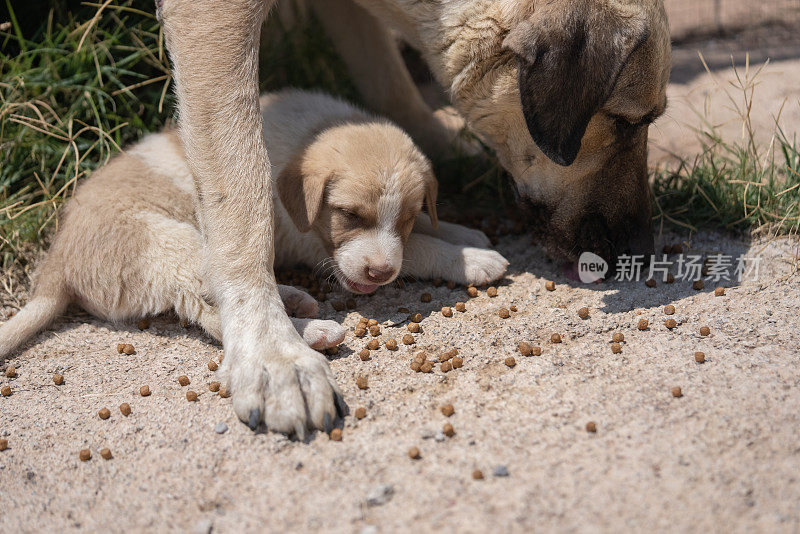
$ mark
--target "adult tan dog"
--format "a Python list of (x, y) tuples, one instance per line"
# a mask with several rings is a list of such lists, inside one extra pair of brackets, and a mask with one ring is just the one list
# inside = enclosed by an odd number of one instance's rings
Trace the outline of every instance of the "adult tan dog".
[[(588, 249), (610, 260), (625, 252), (648, 254), (652, 249), (646, 166), (647, 126), (665, 109), (670, 49), (667, 20), (661, 0), (358, 0), (319, 0), (314, 4), (369, 105), (393, 118), (429, 150), (438, 148), (447, 130), (426, 107), (413, 86), (386, 26), (391, 26), (419, 50), (471, 129), (493, 148), (512, 175), (521, 198), (545, 214), (544, 230), (551, 253), (570, 259)], [(337, 414), (335, 401), (337, 389), (326, 362), (302, 343), (282, 309), (271, 268), (273, 258), (269, 230), (271, 222), (268, 157), (261, 141), (257, 97), (257, 49), (261, 24), (273, 0), (156, 0), (177, 82), (181, 133), (200, 194), (209, 283), (220, 305), (227, 365), (232, 379), (234, 408), (239, 417), (255, 426), (261, 420), (276, 430), (304, 434), (306, 428), (328, 428)]]

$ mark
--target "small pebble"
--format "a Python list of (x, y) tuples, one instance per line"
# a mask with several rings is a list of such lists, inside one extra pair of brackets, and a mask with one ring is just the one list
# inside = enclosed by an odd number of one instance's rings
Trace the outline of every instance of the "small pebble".
[(362, 361), (366, 361), (370, 360), (370, 353), (369, 349), (364, 348), (366, 349), (362, 349), (359, 353), (359, 356)]
[(465, 312), (466, 310), (466, 306), (464, 302), (457, 302), (455, 305), (455, 307), (456, 311), (461, 312)]
[(515, 367), (516, 363), (515, 359), (512, 357), (507, 357), (505, 360), (505, 365), (511, 368)]
[(447, 417), (449, 417), (453, 415), (455, 411), (453, 405), (451, 404), (446, 404), (448, 405), (443, 405), (441, 408), (441, 413)]
[(489, 286), (491, 287), (487, 288), (486, 293), (488, 297), (493, 298), (497, 296), (498, 292), (497, 288), (493, 286)]
[(705, 337), (710, 335), (711, 332), (709, 327), (707, 326), (702, 326), (699, 331), (700, 335)]
[(411, 447), (408, 452), (408, 456), (412, 459), (416, 460), (421, 458), (420, 450), (416, 447)]
[(676, 386), (671, 388), (671, 393), (673, 397), (678, 398), (682, 397), (683, 396), (682, 389), (678, 386)]
[(59, 386), (64, 384), (64, 379), (63, 375), (59, 374), (54, 374), (53, 376), (53, 380), (54, 384)]
[(445, 436), (450, 437), (454, 436), (455, 432), (453, 426), (449, 423), (445, 423), (442, 430)]
[(104, 448), (99, 451), (101, 456), (104, 460), (109, 460), (113, 457), (111, 452), (109, 448)]
[(396, 339), (392, 338), (389, 338), (385, 343), (385, 347), (389, 350), (394, 351), (398, 349), (398, 344)]
[(547, 281), (545, 284), (545, 286), (546, 290), (551, 292), (556, 290), (556, 285), (554, 281)]
[(213, 392), (219, 392), (221, 387), (221, 386), (220, 382), (216, 381), (212, 381), (208, 386), (210, 391)]
[(431, 294), (429, 293), (422, 293), (420, 297), (420, 301), (424, 303), (428, 303), (431, 302), (432, 298)]
[(586, 423), (586, 431), (590, 433), (596, 433), (597, 431), (596, 423), (592, 421)]
[(186, 396), (187, 401), (192, 402), (196, 402), (198, 399), (198, 394), (194, 391), (191, 390), (187, 391)]
[(448, 317), (448, 318), (453, 316), (453, 312), (451, 308), (449, 307), (443, 307), (442, 306), (441, 313), (444, 317)]
[(226, 423), (221, 421), (217, 423), (214, 427), (214, 432), (218, 434), (223, 434), (228, 431), (228, 427)]
[(357, 377), (356, 382), (357, 387), (362, 390), (364, 390), (368, 388), (368, 381), (367, 377), (362, 375), (362, 376)]
[(725, 289), (722, 287), (717, 287), (714, 292), (715, 296), (719, 297), (725, 295)]
[(498, 477), (507, 477), (509, 476), (509, 472), (506, 466), (504, 465), (498, 465), (493, 468), (493, 476)]
[(343, 436), (342, 431), (340, 428), (335, 428), (330, 431), (329, 437), (331, 441), (342, 441)]
[(89, 461), (91, 458), (91, 453), (89, 449), (82, 449), (79, 453), (79, 457), (81, 461)]
[(469, 297), (474, 298), (478, 296), (479, 293), (476, 287), (471, 286), (467, 288), (467, 292)]
[(131, 408), (129, 404), (127, 403), (122, 403), (119, 407), (120, 411), (123, 415), (127, 417), (131, 414)]
[(505, 319), (510, 317), (510, 313), (508, 309), (504, 308), (501, 308), (498, 313), (498, 314), (501, 318)]
[(584, 319), (588, 319), (590, 315), (589, 310), (587, 307), (583, 307), (578, 310), (578, 314), (579, 318)]
[(701, 364), (705, 362), (706, 361), (706, 357), (704, 352), (696, 351), (694, 357), (695, 355), (695, 360), (696, 362)]
[(178, 382), (180, 385), (181, 386), (186, 386), (190, 384), (190, 381), (188, 377), (184, 375), (178, 378)]
[(10, 378), (14, 378), (16, 375), (16, 370), (14, 366), (8, 366), (5, 372), (6, 377)]
[(561, 334), (555, 333), (551, 335), (551, 337), (550, 342), (554, 344), (562, 343), (562, 339), (560, 335)]
[(407, 328), (409, 332), (414, 333), (419, 333), (421, 329), (420, 325), (417, 323), (412, 323), (414, 322), (407, 324)]
[(144, 397), (148, 396), (151, 394), (149, 386), (145, 385), (146, 386), (141, 386), (140, 391), (140, 395)]
[(372, 350), (376, 350), (380, 348), (380, 341), (377, 339), (373, 339), (369, 341), (367, 345), (367, 349)]
[(671, 305), (666, 305), (664, 309), (664, 314), (667, 315), (674, 315), (676, 310), (674, 306), (670, 304)]
[(692, 288), (697, 291), (699, 291), (704, 289), (704, 284), (703, 280), (697, 280), (693, 282)]
[(677, 323), (675, 319), (669, 318), (664, 323), (667, 328), (671, 330), (677, 327)]
[(364, 419), (366, 416), (366, 408), (362, 406), (359, 406), (355, 411), (355, 417), (360, 420), (360, 419)]
[(647, 330), (649, 327), (649, 322), (645, 319), (641, 319), (638, 324), (637, 328), (642, 331)]
[(414, 337), (410, 334), (405, 334), (402, 339), (403, 344), (407, 345), (411, 345), (415, 343)]
[(110, 415), (110, 411), (106, 408), (103, 408), (98, 411), (98, 415), (100, 419), (105, 420), (109, 418), (111, 414)]
[(209, 370), (211, 371), (215, 371), (218, 369), (218, 365), (216, 361), (210, 360), (207, 365)]
[(475, 469), (472, 473), (472, 478), (476, 480), (482, 480), (484, 477), (483, 473), (480, 469)]

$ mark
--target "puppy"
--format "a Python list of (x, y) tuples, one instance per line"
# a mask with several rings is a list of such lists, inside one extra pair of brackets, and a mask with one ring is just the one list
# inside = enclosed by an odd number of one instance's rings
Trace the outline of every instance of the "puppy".
[[(271, 154), (278, 198), (274, 198), (276, 266), (302, 265), (329, 269), (347, 291), (366, 294), (394, 280), (401, 272), (417, 277), (440, 277), (466, 284), (485, 284), (502, 276), (509, 262), (487, 247), (489, 239), (481, 232), (438, 221), (435, 208), (437, 185), (430, 163), (403, 131), (386, 121), (371, 116), (342, 101), (319, 93), (287, 91), (263, 96), (261, 100), (265, 139)], [(197, 216), (195, 186), (176, 132), (167, 131), (149, 136), (115, 158), (84, 182), (63, 210), (62, 223), (48, 255), (35, 274), (33, 296), (29, 304), (0, 329), (0, 358), (47, 324), (73, 301), (94, 315), (110, 320), (125, 320), (174, 310), (181, 319), (198, 324), (217, 340), (222, 338), (219, 314), (203, 282), (202, 236)], [(319, 312), (315, 299), (289, 286), (279, 286), (280, 295), (296, 328), (312, 348), (325, 348), (342, 342), (345, 331), (334, 321), (310, 320)], [(429, 216), (420, 212), (426, 202)]]

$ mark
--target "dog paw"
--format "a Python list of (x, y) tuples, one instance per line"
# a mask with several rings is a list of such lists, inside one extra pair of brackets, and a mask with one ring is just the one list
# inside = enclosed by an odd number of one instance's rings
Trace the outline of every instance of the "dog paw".
[(491, 242), (484, 232), (461, 225), (451, 223), (439, 222), (440, 228), (437, 237), (450, 243), (470, 247), (486, 249), (490, 248)]
[(306, 343), (313, 349), (320, 350), (337, 346), (344, 341), (346, 331), (340, 324), (334, 321), (312, 319), (290, 318), (297, 331), (303, 338)]
[(509, 263), (502, 255), (495, 251), (488, 249), (467, 247), (463, 249), (462, 253), (463, 261), (463, 279), (459, 281), (464, 284), (485, 285), (501, 278), (505, 273)]
[(269, 344), (246, 345), (233, 342), (226, 346), (226, 357), (223, 363), (224, 372), (223, 377), (232, 395), (233, 408), (237, 416), (253, 430), (265, 425), (268, 430), (279, 432), (304, 440), (309, 431), (318, 430), (330, 432), (347, 413), (347, 407), (325, 357), (305, 344), (300, 338), (296, 337), (292, 340)]
[(278, 291), (287, 314), (291, 317), (310, 318), (314, 318), (318, 316), (319, 309), (318, 302), (310, 295), (303, 291), (287, 285), (278, 285)]

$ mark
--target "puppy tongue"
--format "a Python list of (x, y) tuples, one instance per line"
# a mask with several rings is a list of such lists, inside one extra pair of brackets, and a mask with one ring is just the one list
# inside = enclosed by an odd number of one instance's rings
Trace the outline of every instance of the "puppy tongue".
[(349, 285), (353, 290), (364, 294), (368, 294), (374, 292), (378, 288), (378, 284), (362, 284), (348, 280)]

